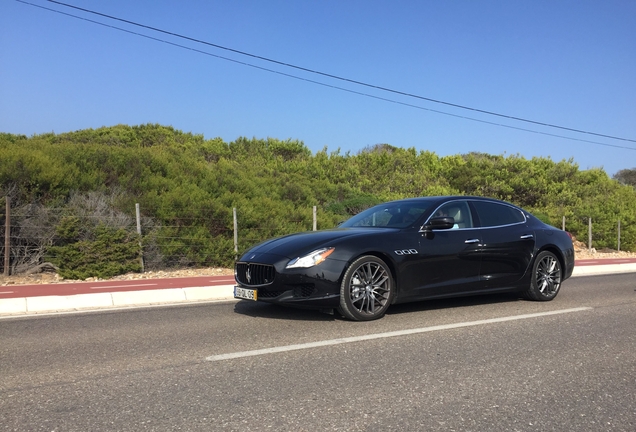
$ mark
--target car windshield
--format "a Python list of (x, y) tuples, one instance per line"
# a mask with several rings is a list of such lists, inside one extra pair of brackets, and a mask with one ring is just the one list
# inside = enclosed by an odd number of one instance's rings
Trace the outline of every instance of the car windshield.
[(429, 208), (430, 203), (425, 201), (410, 202), (397, 202), (387, 203), (370, 208), (354, 216), (340, 225), (340, 227), (373, 227), (404, 228), (410, 226)]

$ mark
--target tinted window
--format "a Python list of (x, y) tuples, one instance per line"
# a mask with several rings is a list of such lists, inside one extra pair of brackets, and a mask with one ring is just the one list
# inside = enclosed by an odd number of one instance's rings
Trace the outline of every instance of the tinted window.
[(473, 201), (472, 204), (476, 209), (482, 226), (487, 227), (507, 225), (524, 222), (525, 218), (521, 211), (507, 205), (503, 204), (477, 201)]

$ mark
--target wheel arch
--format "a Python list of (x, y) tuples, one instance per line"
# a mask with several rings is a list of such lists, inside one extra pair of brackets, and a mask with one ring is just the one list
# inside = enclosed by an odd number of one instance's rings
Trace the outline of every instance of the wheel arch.
[(557, 246), (552, 244), (548, 244), (537, 250), (533, 259), (531, 268), (533, 267), (537, 257), (540, 253), (544, 251), (548, 251), (554, 254), (559, 261), (563, 273), (565, 271), (566, 265), (565, 258), (561, 250)]
[(358, 259), (363, 256), (374, 256), (382, 260), (389, 268), (394, 285), (395, 289), (395, 294), (393, 300), (393, 304), (398, 296), (399, 292), (399, 288), (397, 268), (395, 263), (391, 256), (383, 252), (377, 251), (366, 251), (353, 256), (352, 256), (344, 267), (339, 277), (338, 284), (341, 285), (345, 274), (350, 265)]

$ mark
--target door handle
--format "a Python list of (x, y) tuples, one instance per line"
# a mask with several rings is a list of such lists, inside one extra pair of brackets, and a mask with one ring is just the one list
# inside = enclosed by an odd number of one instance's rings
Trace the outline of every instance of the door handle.
[(522, 234), (521, 239), (530, 239), (534, 238), (534, 235), (532, 234), (526, 234), (528, 235), (523, 235)]
[(478, 239), (467, 239), (469, 240), (465, 240), (465, 244), (470, 244), (479, 243), (480, 240)]

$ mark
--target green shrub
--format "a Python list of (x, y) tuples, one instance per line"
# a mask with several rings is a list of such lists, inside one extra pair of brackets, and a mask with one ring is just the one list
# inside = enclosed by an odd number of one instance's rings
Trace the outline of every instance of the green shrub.
[(140, 251), (137, 236), (131, 234), (123, 229), (114, 229), (99, 224), (95, 230), (95, 238), (91, 240), (81, 240), (62, 246), (54, 246), (49, 249), (51, 256), (51, 261), (59, 267), (59, 275), (67, 279), (85, 279), (89, 277), (106, 278), (130, 272), (141, 272), (141, 266), (139, 258)]

